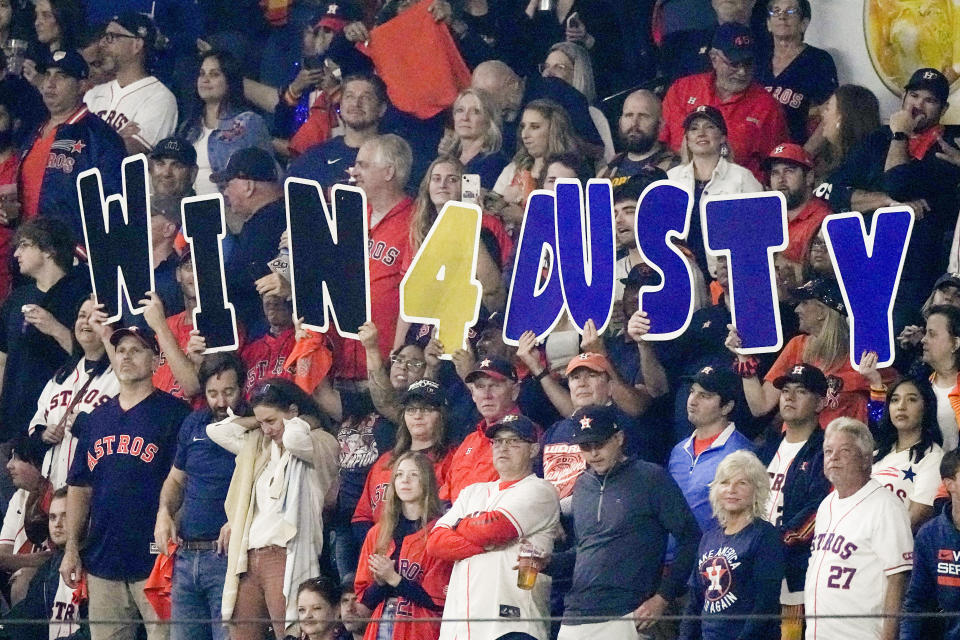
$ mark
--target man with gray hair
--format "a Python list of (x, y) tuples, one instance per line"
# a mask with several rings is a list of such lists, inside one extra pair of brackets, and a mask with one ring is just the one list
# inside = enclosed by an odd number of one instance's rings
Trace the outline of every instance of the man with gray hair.
[[(837, 638), (848, 640), (895, 640), (899, 631), (896, 617), (881, 618), (876, 616), (898, 614), (913, 562), (913, 541), (908, 513), (900, 501), (882, 485), (870, 476), (874, 441), (866, 425), (852, 418), (839, 417), (826, 427), (824, 442), (824, 473), (835, 489), (824, 500), (818, 510), (805, 586), (805, 610), (808, 618), (806, 640), (825, 640)], [(863, 618), (821, 618), (817, 616), (847, 615), (851, 614), (870, 616)]]

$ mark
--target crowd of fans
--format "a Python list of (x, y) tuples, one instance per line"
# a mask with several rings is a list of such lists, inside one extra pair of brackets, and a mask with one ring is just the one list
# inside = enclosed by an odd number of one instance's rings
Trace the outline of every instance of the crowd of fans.
[[(877, 96), (857, 84), (840, 84), (831, 54), (803, 42), (812, 15), (809, 0), (601, 0), (457, 1), (173, 0), (142, 7), (133, 0), (0, 0), (5, 72), (0, 87), (0, 452), (8, 461), (0, 492), (6, 505), (0, 536), (2, 638), (127, 639), (491, 639), (960, 639), (960, 254), (958, 133), (942, 123), (951, 85), (941, 69), (918, 68), (903, 89), (902, 106), (881, 126)], [(670, 342), (646, 341), (651, 322), (639, 305), (639, 290), (660, 280), (636, 245), (635, 212), (645, 187), (667, 177), (689, 188), (697, 212), (702, 196), (779, 190), (787, 203), (789, 245), (774, 258), (786, 344), (779, 354), (744, 356), (729, 307), (727, 263), (706, 253), (698, 214), (678, 249), (694, 267), (695, 312), (688, 330)], [(615, 315), (602, 333), (591, 319), (581, 333), (563, 319), (541, 344), (530, 330), (513, 347), (503, 341), (502, 321), (527, 198), (563, 178), (611, 180), (617, 244)], [(288, 176), (361, 187), (367, 195), (372, 316), (355, 339), (305, 330), (293, 316), (282, 183)], [(872, 211), (902, 203), (917, 213), (894, 309), (897, 350), (894, 366), (879, 369), (875, 352), (850, 365), (849, 316), (820, 227), (831, 212)], [(120, 162), (137, 152), (148, 155), (154, 288), (114, 325), (91, 294), (76, 177), (97, 167), (106, 195), (121, 192)], [(481, 318), (449, 360), (431, 328), (399, 318), (399, 283), (445, 204), (468, 193), (483, 210), (476, 276), (482, 287)], [(230, 231), (223, 246), (228, 296), (237, 313), (241, 348), (212, 354), (193, 323), (197, 300), (193, 254), (180, 232), (183, 197), (222, 193)], [(955, 612), (939, 619), (906, 616), (918, 612)]]

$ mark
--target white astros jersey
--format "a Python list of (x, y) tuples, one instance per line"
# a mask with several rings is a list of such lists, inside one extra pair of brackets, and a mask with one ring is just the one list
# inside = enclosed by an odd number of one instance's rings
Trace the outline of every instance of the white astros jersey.
[(85, 94), (84, 99), (88, 109), (103, 120), (119, 133), (128, 123), (135, 122), (141, 131), (133, 137), (150, 149), (159, 141), (174, 134), (178, 119), (176, 98), (155, 76), (148, 76), (121, 88), (116, 80), (94, 86)]
[(911, 502), (933, 507), (934, 500), (941, 483), (939, 468), (943, 455), (943, 451), (939, 444), (933, 443), (919, 462), (913, 462), (910, 449), (898, 452), (892, 451), (872, 466), (872, 477), (898, 497), (908, 507)]
[[(504, 547), (457, 561), (453, 567), (442, 618), (468, 618), (501, 619), (496, 622), (444, 622), (441, 626), (440, 640), (493, 640), (512, 631), (526, 633), (540, 640), (547, 640), (549, 633), (548, 623), (518, 621), (510, 622), (515, 618), (548, 617), (550, 612), (549, 600), (551, 577), (539, 573), (533, 590), (528, 591), (517, 588), (517, 561), (521, 542), (517, 539)], [(501, 490), (499, 481), (473, 484), (462, 490), (451, 509), (437, 522), (436, 527), (453, 527), (458, 520), (481, 512), (496, 511), (505, 515), (525, 539), (546, 553), (552, 553), (560, 513), (558, 494), (549, 482), (531, 474)]]
[(818, 509), (805, 585), (805, 612), (808, 617), (806, 640), (876, 640), (881, 636), (882, 618), (812, 619), (812, 615), (880, 614), (889, 576), (912, 569), (913, 541), (907, 509), (891, 492), (872, 478), (856, 493), (841, 500), (835, 491), (827, 496)]

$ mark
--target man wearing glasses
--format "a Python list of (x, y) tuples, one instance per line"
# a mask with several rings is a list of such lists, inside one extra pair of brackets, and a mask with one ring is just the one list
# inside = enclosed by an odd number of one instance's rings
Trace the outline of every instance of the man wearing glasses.
[[(551, 579), (545, 575), (538, 575), (528, 590), (518, 586), (518, 556), (523, 545), (530, 545), (542, 559), (551, 553), (559, 516), (559, 501), (553, 485), (533, 474), (533, 463), (539, 451), (536, 426), (526, 417), (512, 413), (504, 416), (484, 430), (492, 455), (496, 476), (493, 481), (474, 484), (464, 489), (446, 514), (438, 520), (427, 541), (427, 553), (455, 563), (451, 574), (439, 639), (470, 638), (477, 640), (546, 640), (549, 632), (547, 623), (528, 619), (548, 617)], [(470, 618), (495, 620), (491, 622), (473, 622)]]
[(663, 127), (659, 138), (675, 151), (680, 149), (684, 136), (683, 121), (687, 114), (702, 105), (714, 106), (722, 112), (728, 129), (727, 137), (736, 163), (750, 169), (762, 183), (763, 179), (760, 164), (777, 145), (790, 139), (785, 117), (779, 104), (754, 78), (755, 45), (753, 36), (747, 27), (734, 23), (722, 24), (716, 29), (709, 54), (713, 71), (684, 77), (673, 83), (663, 99)]

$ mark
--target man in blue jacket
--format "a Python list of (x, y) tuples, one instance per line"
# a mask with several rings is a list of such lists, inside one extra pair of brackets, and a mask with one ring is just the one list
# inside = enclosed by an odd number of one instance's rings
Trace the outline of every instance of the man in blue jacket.
[[(951, 499), (940, 515), (924, 525), (916, 535), (914, 546), (914, 566), (903, 604), (903, 613), (936, 612), (960, 612), (960, 452), (953, 450), (944, 455), (940, 465), (940, 473)], [(900, 640), (926, 640), (930, 638), (941, 638), (945, 640), (960, 640), (960, 618), (955, 614), (951, 617), (932, 619), (905, 617), (900, 620)]]
[[(598, 623), (584, 623), (574, 620), (564, 620), (557, 640), (637, 639), (637, 628), (649, 628), (685, 590), (685, 583), (692, 569), (700, 536), (700, 530), (677, 485), (661, 467), (624, 455), (624, 433), (611, 406), (590, 405), (575, 412), (572, 418), (574, 425), (573, 442), (579, 446), (588, 466), (575, 483), (572, 500), (573, 526), (576, 541), (575, 548), (555, 555), (550, 567), (551, 575), (561, 574), (573, 567), (572, 585), (565, 599), (564, 617), (605, 616), (624, 619)], [(676, 540), (673, 564), (667, 574), (663, 573), (663, 561), (669, 534)]]

